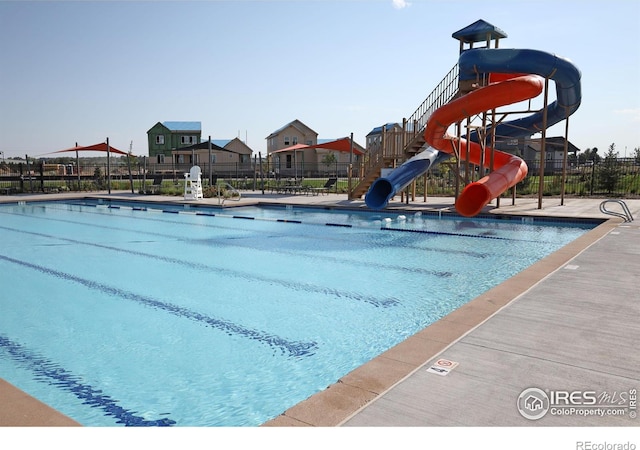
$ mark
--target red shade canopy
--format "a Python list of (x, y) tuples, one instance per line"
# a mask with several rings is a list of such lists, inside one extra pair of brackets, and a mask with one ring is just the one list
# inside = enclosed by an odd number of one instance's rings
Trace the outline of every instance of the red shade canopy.
[[(57, 153), (77, 151), (92, 151), (107, 152), (107, 144), (104, 142), (96, 144), (87, 146), (78, 146), (58, 151), (51, 153)], [(128, 153), (115, 148), (109, 145), (109, 151), (117, 154), (127, 155)]]
[(288, 147), (284, 148), (271, 152), (271, 154), (284, 152), (300, 150), (301, 149), (310, 148), (310, 146), (309, 145), (301, 144), (295, 144), (295, 145)]
[[(332, 141), (314, 145), (296, 144), (292, 146), (284, 148), (271, 152), (271, 154), (294, 151), (309, 148), (323, 149), (344, 152), (350, 152), (351, 148), (351, 140), (349, 137), (345, 137)], [(364, 153), (357, 148), (357, 144), (354, 143), (353, 150), (354, 155), (361, 155)]]
[[(319, 148), (338, 151), (343, 152), (350, 152), (351, 148), (351, 140), (349, 137), (345, 137), (333, 141), (327, 142), (321, 144), (317, 144), (309, 147), (315, 148)], [(364, 153), (359, 150), (354, 141), (353, 153), (357, 155), (361, 155)]]

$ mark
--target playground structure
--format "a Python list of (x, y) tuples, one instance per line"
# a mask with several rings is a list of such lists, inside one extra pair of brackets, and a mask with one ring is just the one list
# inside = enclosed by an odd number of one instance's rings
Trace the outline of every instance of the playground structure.
[[(570, 61), (555, 55), (535, 50), (498, 49), (499, 39), (506, 37), (505, 33), (487, 22), (480, 20), (451, 35), (460, 41), (460, 54), (458, 63), (411, 118), (403, 121), (402, 145), (393, 145), (398, 139), (382, 139), (382, 157), (377, 158), (381, 175), (382, 168), (391, 166), (393, 170), (387, 176), (377, 177), (370, 186), (365, 198), (368, 207), (381, 210), (396, 195), (435, 165), (455, 155), (456, 173), (456, 209), (461, 215), (471, 217), (477, 215), (494, 197), (499, 207), (499, 196), (512, 187), (515, 202), (515, 186), (528, 174), (527, 164), (520, 157), (496, 149), (496, 144), (519, 138), (529, 137), (538, 132), (542, 133), (540, 161), (545, 161), (545, 141), (546, 129), (566, 119), (563, 172), (566, 172), (568, 117), (579, 108), (581, 99), (580, 72)], [(544, 106), (539, 111), (528, 109), (517, 111), (498, 111), (499, 108), (533, 99), (544, 92)], [(548, 80), (554, 81), (556, 86), (556, 101), (548, 103)], [(545, 164), (540, 164), (539, 209), (541, 205)], [(377, 170), (374, 165), (369, 175), (363, 174), (360, 190)], [(471, 165), (476, 166), (481, 178), (473, 183)], [(506, 117), (513, 114), (527, 115), (521, 118), (505, 122)], [(459, 194), (461, 168), (464, 173), (464, 190)], [(456, 135), (448, 135), (447, 130), (455, 124)], [(473, 48), (475, 42), (485, 42), (485, 47)], [(398, 167), (402, 152), (406, 160)], [(392, 151), (385, 147), (384, 143), (391, 143)], [(467, 134), (462, 136), (463, 121)]]

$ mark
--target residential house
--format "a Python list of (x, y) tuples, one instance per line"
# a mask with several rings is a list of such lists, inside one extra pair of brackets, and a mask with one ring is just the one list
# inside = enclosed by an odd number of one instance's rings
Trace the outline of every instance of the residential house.
[(388, 123), (374, 128), (366, 136), (366, 151), (369, 153), (376, 151), (380, 148), (382, 141), (383, 130), (386, 135), (394, 135), (396, 140), (398, 140), (397, 145), (402, 151), (401, 144), (403, 129), (399, 123)]
[(366, 150), (348, 136), (340, 139), (328, 140), (322, 140), (315, 145), (297, 144), (274, 151), (269, 156), (270, 166), (277, 177), (291, 177), (295, 178), (306, 177), (347, 176), (349, 164), (357, 165), (360, 159)]
[(176, 167), (189, 167), (193, 165), (200, 165), (206, 174), (209, 170), (209, 161), (211, 164), (212, 172), (219, 174), (236, 174), (239, 170), (245, 173), (252, 172), (252, 165), (251, 161), (253, 150), (238, 138), (227, 140), (219, 140), (203, 141), (197, 144), (179, 148), (172, 151), (173, 161)]
[(267, 143), (267, 155), (269, 155), (273, 152), (284, 148), (294, 146), (298, 144), (309, 145), (315, 145), (317, 142), (318, 133), (313, 130), (299, 120), (297, 119), (272, 132), (269, 136), (266, 137)]
[(150, 160), (159, 164), (170, 163), (172, 151), (179, 148), (201, 143), (201, 122), (194, 122), (167, 121), (157, 123), (147, 131), (148, 139), (148, 149)]
[[(574, 145), (563, 137), (547, 137), (545, 141), (545, 171), (552, 172), (557, 172), (562, 170), (563, 166), (565, 146), (566, 141), (568, 155), (574, 154), (574, 158), (580, 150)], [(540, 164), (540, 157), (542, 142), (542, 138), (532, 139), (527, 138), (523, 140), (521, 144), (522, 148), (521, 154), (523, 158), (527, 163), (530, 171), (539, 170)]]

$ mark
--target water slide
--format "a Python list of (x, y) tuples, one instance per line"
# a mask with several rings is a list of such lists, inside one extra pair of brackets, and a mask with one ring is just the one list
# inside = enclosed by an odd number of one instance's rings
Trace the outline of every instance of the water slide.
[[(458, 98), (436, 110), (427, 121), (425, 139), (430, 147), (395, 170), (387, 178), (380, 178), (373, 183), (365, 198), (366, 205), (373, 209), (383, 209), (390, 199), (402, 188), (429, 168), (453, 154), (458, 145), (458, 138), (448, 135), (446, 130), (452, 124), (485, 111), (536, 97), (543, 91), (545, 77), (554, 81), (556, 86), (556, 100), (547, 107), (546, 127), (550, 127), (571, 115), (579, 107), (581, 99), (580, 72), (569, 60), (552, 54), (535, 50), (499, 49), (470, 49), (461, 54), (459, 61), (460, 81), (475, 80), (478, 73), (507, 74), (490, 77), (490, 84)], [(513, 155), (494, 149), (494, 171), (478, 181), (467, 185), (456, 202), (456, 209), (461, 215), (469, 217), (477, 215), (491, 200), (519, 182), (527, 175), (527, 163)], [(543, 130), (544, 111), (540, 110), (530, 116), (497, 125), (494, 133), (501, 138), (513, 138), (532, 135)], [(488, 164), (492, 150), (486, 146), (484, 156), (476, 133), (472, 133), (471, 140), (460, 139), (460, 159), (467, 159), (467, 154), (471, 163), (479, 165), (482, 159)]]

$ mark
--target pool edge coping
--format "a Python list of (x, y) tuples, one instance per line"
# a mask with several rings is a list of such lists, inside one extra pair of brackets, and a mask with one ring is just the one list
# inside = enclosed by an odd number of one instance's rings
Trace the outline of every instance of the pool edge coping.
[(340, 426), (363, 409), (380, 398), (391, 389), (428, 364), (455, 343), (506, 307), (520, 298), (525, 293), (564, 266), (619, 225), (613, 218), (603, 222), (576, 239), (500, 284), (490, 289), (459, 308), (369, 361), (353, 370), (325, 389), (289, 408), (278, 416), (263, 423), (262, 427), (285, 427), (298, 426), (327, 427)]

